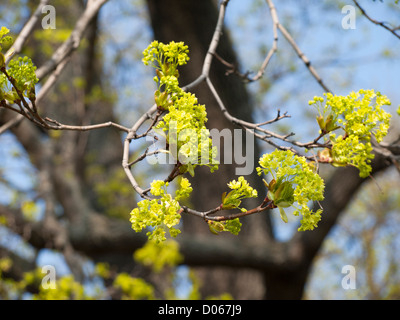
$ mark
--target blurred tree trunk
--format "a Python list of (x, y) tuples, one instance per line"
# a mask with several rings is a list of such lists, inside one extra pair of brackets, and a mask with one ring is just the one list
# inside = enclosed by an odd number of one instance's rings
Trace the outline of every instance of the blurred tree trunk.
[[(210, 0), (197, 1), (177, 0), (147, 0), (155, 40), (167, 43), (171, 41), (182, 41), (189, 46), (190, 62), (180, 69), (180, 84), (185, 85), (196, 79), (200, 74), (207, 51), (216, 26), (218, 11), (214, 1)], [(262, 276), (259, 272), (247, 270), (231, 270), (216, 267), (202, 269), (202, 291), (203, 295), (222, 293), (226, 291), (232, 292), (234, 297), (240, 299), (253, 299), (262, 298), (264, 292)], [(192, 180), (194, 190), (191, 202), (196, 209), (208, 210), (221, 204), (221, 194), (227, 190), (227, 183), (236, 178), (235, 167), (235, 161), (231, 164), (225, 164), (223, 159), (224, 149), (220, 148), (219, 152), (221, 156), (221, 164), (218, 171), (211, 174), (207, 167), (198, 167)], [(230, 113), (248, 121), (252, 121), (252, 104), (243, 82), (238, 77), (225, 75), (226, 69), (222, 64), (214, 60), (211, 69), (211, 79)], [(225, 128), (238, 130), (224, 116), (205, 82), (192, 90), (198, 98), (200, 103), (206, 105), (208, 116), (207, 128), (221, 130)], [(243, 226), (239, 237), (257, 241), (268, 241), (271, 235), (270, 223), (268, 214), (248, 216), (242, 220)], [(247, 207), (257, 206), (265, 196), (261, 191), (265, 189), (255, 170), (259, 156), (257, 141), (248, 156), (254, 156), (254, 170), (252, 174), (246, 177), (250, 184), (258, 189), (260, 194), (258, 199), (247, 203)], [(185, 216), (183, 222), (184, 232), (202, 234), (206, 237), (214, 237), (208, 229), (207, 225), (196, 217)], [(233, 63), (237, 63), (237, 59), (229, 38), (224, 32), (216, 52), (225, 59)], [(234, 146), (238, 146), (238, 141), (234, 141)], [(245, 149), (245, 143), (243, 142), (243, 154)], [(242, 132), (244, 141), (246, 135)], [(230, 237), (228, 235), (218, 237)]]

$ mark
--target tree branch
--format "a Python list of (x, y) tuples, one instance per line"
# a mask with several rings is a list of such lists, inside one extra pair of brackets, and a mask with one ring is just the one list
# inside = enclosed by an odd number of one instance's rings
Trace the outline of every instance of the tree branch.
[(53, 70), (79, 47), (80, 42), (88, 26), (100, 9), (108, 0), (93, 0), (91, 1), (87, 1), (87, 5), (83, 13), (78, 20), (75, 27), (70, 36), (55, 52), (49, 61), (39, 68), (36, 73), (39, 79), (46, 77)]
[(357, 0), (353, 0), (354, 4), (358, 7), (361, 12), (367, 19), (373, 23), (382, 27), (390, 32), (396, 37), (399, 39), (400, 39), (400, 35), (395, 32), (398, 30), (399, 30), (400, 26), (398, 27), (391, 28), (386, 25), (386, 23), (375, 20), (370, 17), (366, 12), (359, 4)]

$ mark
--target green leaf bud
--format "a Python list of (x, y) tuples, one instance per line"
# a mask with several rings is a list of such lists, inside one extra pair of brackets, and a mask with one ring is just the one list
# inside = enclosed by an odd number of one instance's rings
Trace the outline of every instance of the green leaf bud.
[(278, 207), (280, 214), (281, 219), (286, 223), (288, 222), (288, 218), (285, 212), (281, 206), (278, 206)]
[(220, 232), (224, 231), (224, 227), (223, 223), (209, 220), (207, 221), (209, 228), (209, 229), (213, 234), (218, 235), (219, 235)]
[(5, 58), (3, 54), (3, 53), (0, 52), (0, 68), (6, 67), (5, 66)]
[(323, 131), (325, 130), (325, 120), (323, 116), (321, 115), (320, 115), (316, 117), (318, 124), (322, 132)]

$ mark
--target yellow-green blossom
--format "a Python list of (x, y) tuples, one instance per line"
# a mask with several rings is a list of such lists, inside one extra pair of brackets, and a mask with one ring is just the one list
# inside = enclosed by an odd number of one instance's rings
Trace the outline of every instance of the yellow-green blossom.
[(283, 151), (277, 149), (271, 153), (263, 155), (260, 159), (259, 163), (261, 167), (256, 168), (260, 176), (262, 173), (272, 175), (272, 181), (267, 185), (269, 188), (268, 195), (273, 202), (275, 206), (279, 208), (282, 220), (287, 222), (287, 218), (283, 208), (291, 206), (295, 208), (294, 215), (302, 215), (301, 225), (298, 231), (311, 230), (316, 227), (318, 222), (321, 218), (322, 209), (312, 212), (308, 206), (310, 201), (318, 201), (323, 200), (324, 187), (324, 183), (322, 179), (313, 169), (311, 165), (309, 165), (304, 157), (298, 156), (289, 150)]
[[(375, 157), (372, 153), (371, 140), (373, 136), (377, 142), (381, 142), (386, 135), (388, 131), (391, 115), (382, 108), (385, 105), (391, 105), (390, 100), (379, 92), (372, 90), (364, 90), (362, 89), (357, 92), (352, 92), (346, 96), (337, 96), (330, 93), (324, 93), (326, 101), (321, 97), (315, 97), (308, 104), (316, 106), (319, 112), (317, 120), (321, 129), (325, 130), (325, 133), (330, 132), (329, 137), (332, 147), (331, 153), (333, 165), (352, 165), (359, 169), (361, 178), (368, 176), (372, 169), (369, 163)], [(337, 137), (332, 131), (340, 128), (344, 131)]]
[(149, 227), (153, 230), (147, 232), (148, 239), (157, 242), (161, 242), (166, 240), (166, 231), (168, 231), (171, 237), (176, 237), (180, 232), (180, 230), (176, 228), (180, 221), (181, 216), (180, 211), (181, 207), (178, 200), (188, 197), (193, 189), (186, 178), (182, 178), (176, 192), (176, 197), (174, 198), (167, 190), (168, 183), (161, 180), (155, 180), (151, 183), (150, 194), (160, 198), (154, 199), (145, 199), (139, 202), (137, 208), (133, 209), (130, 214), (130, 221), (134, 230), (138, 232)]
[(164, 44), (158, 41), (153, 41), (143, 52), (144, 57), (142, 60), (145, 65), (150, 64), (158, 69), (167, 64), (174, 68), (179, 65), (185, 65), (189, 59), (188, 54), (189, 50), (187, 45), (182, 42), (175, 42), (173, 41), (168, 44)]
[(222, 221), (215, 221), (209, 220), (207, 221), (210, 231), (215, 234), (218, 235), (220, 232), (225, 231), (229, 232), (235, 235), (238, 235), (241, 229), (242, 224), (241, 223), (238, 217), (234, 219)]
[(132, 300), (130, 299), (139, 300), (148, 299), (150, 300), (155, 298), (154, 294), (154, 290), (153, 286), (149, 284), (141, 278), (132, 277), (126, 273), (120, 273), (115, 279), (113, 283), (114, 286), (122, 291), (122, 299), (127, 299)]
[(248, 198), (257, 197), (257, 190), (253, 189), (249, 184), (244, 178), (243, 176), (240, 176), (237, 181), (235, 180), (228, 183), (228, 187), (233, 190), (226, 194), (226, 191), (222, 196), (222, 209), (229, 209), (236, 208), (241, 209), (241, 211), (245, 212), (248, 210), (239, 207), (243, 199)]
[(17, 59), (12, 59), (9, 64), (7, 69), (5, 65), (5, 57), (1, 51), (4, 44), (13, 42), (10, 36), (5, 35), (9, 33), (9, 29), (2, 27), (0, 31), (0, 100), (5, 100), (12, 105), (16, 101), (21, 100), (20, 94), (29, 99), (34, 99), (35, 95), (35, 85), (38, 81), (38, 79), (35, 72), (36, 68), (29, 57), (20, 57)]
[(153, 241), (147, 241), (145, 245), (141, 248), (135, 251), (134, 255), (134, 259), (139, 262), (146, 266), (151, 267), (155, 272), (159, 272), (166, 266), (174, 267), (183, 261), (183, 257), (179, 250), (179, 243), (171, 239), (169, 239), (162, 243), (157, 243)]
[(181, 178), (179, 182), (179, 187), (176, 191), (175, 195), (175, 199), (178, 201), (189, 197), (193, 189), (188, 179), (186, 178)]
[(179, 86), (179, 74), (177, 67), (184, 64), (189, 60), (188, 53), (188, 47), (182, 42), (172, 42), (165, 44), (154, 40), (143, 53), (144, 56), (143, 61), (145, 65), (150, 65), (156, 68), (157, 76), (153, 78), (158, 84), (158, 88), (155, 93), (154, 96), (158, 109), (167, 112), (155, 127), (155, 129), (162, 129), (166, 136), (170, 154), (175, 160), (181, 164), (180, 169), (181, 174), (188, 172), (193, 176), (196, 165), (208, 165), (212, 172), (218, 168), (218, 163), (216, 159), (217, 153), (216, 147), (213, 147), (209, 131), (206, 127), (207, 117), (205, 106), (199, 104), (194, 94), (188, 92), (184, 92)]
[(368, 176), (372, 169), (370, 163), (374, 156), (372, 152), (373, 148), (370, 142), (360, 143), (358, 135), (351, 135), (345, 138), (342, 136), (336, 137), (335, 135), (331, 135), (332, 147), (331, 153), (332, 159), (332, 165), (337, 166), (351, 165), (358, 168), (360, 177), (364, 178)]
[(84, 292), (84, 288), (81, 283), (75, 281), (73, 275), (62, 276), (59, 280), (57, 280), (55, 284), (55, 288), (44, 288), (44, 286), (39, 286), (39, 292), (33, 296), (33, 300), (77, 300), (90, 299)]

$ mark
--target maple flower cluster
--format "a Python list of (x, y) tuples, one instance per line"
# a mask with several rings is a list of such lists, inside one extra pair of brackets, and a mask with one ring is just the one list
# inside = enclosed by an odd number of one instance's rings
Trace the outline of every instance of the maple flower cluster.
[[(382, 108), (385, 105), (391, 105), (390, 100), (379, 92), (372, 90), (364, 90), (362, 89), (357, 92), (352, 92), (347, 96), (337, 96), (330, 93), (324, 94), (326, 99), (322, 97), (316, 97), (308, 103), (317, 108), (319, 115), (317, 118), (318, 123), (322, 132), (329, 133), (329, 139), (331, 144), (331, 148), (321, 151), (327, 161), (335, 166), (345, 166), (350, 165), (359, 169), (360, 177), (366, 178), (372, 170), (370, 163), (373, 158), (371, 139), (374, 137), (377, 143), (381, 142), (387, 134), (391, 115)], [(338, 135), (332, 131), (342, 129), (342, 134)]]
[(286, 222), (288, 221), (284, 208), (292, 207), (296, 210), (292, 213), (296, 216), (302, 215), (301, 225), (298, 231), (310, 230), (314, 229), (321, 218), (322, 209), (318, 209), (315, 213), (308, 207), (309, 201), (319, 201), (324, 199), (324, 183), (322, 179), (314, 170), (304, 157), (296, 155), (290, 150), (283, 151), (277, 149), (271, 153), (262, 155), (259, 162), (260, 167), (257, 167), (258, 174), (272, 175), (272, 179), (270, 183), (266, 183), (268, 190), (267, 196), (279, 209), (282, 220)]
[(12, 105), (14, 102), (21, 100), (21, 95), (29, 99), (34, 99), (35, 95), (35, 84), (39, 81), (35, 74), (36, 68), (30, 58), (26, 56), (11, 60), (8, 67), (5, 66), (5, 57), (2, 52), (3, 46), (12, 42), (12, 38), (6, 35), (10, 32), (5, 26), (0, 29), (0, 101), (5, 101)]

